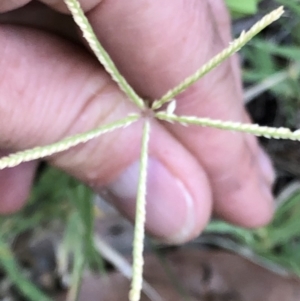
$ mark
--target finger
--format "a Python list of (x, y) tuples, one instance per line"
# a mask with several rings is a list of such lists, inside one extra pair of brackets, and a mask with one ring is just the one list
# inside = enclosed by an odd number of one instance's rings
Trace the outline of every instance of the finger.
[[(229, 29), (225, 28), (225, 34), (219, 35), (221, 20), (227, 19), (226, 10), (214, 7), (212, 1), (193, 1), (173, 0), (168, 2), (131, 0), (132, 1), (103, 1), (87, 14), (94, 27), (97, 34), (119, 68), (136, 90), (142, 95), (151, 99), (158, 98), (193, 72), (229, 43), (227, 43)], [(179, 125), (166, 125), (169, 129), (203, 165), (209, 176), (213, 188), (216, 213), (222, 214), (228, 220), (244, 226), (259, 226), (269, 221), (273, 212), (272, 196), (263, 168), (270, 163), (260, 165), (259, 148), (249, 146), (247, 134), (234, 133), (214, 129), (190, 127), (186, 128)], [(194, 115), (224, 120), (242, 121), (245, 113), (242, 103), (241, 83), (234, 69), (238, 70), (236, 61), (228, 60), (177, 98), (177, 114)], [(272, 178), (272, 173), (266, 176)]]
[(12, 213), (21, 208), (25, 203), (29, 195), (30, 190), (31, 186), (34, 176), (36, 168), (36, 162), (31, 162), (22, 164), (14, 168), (2, 170), (0, 172), (0, 214), (8, 214)]
[[(0, 90), (2, 96), (0, 100), (0, 146), (5, 145), (13, 150), (25, 149), (55, 142), (68, 135), (82, 132), (119, 119), (137, 110), (123, 95), (94, 59), (73, 44), (69, 44), (60, 39), (34, 30), (2, 25), (0, 29), (1, 58), (0, 79)], [(158, 122), (151, 122), (150, 156), (147, 187), (147, 218), (146, 225), (148, 232), (162, 239), (174, 242), (182, 242), (197, 235), (209, 219), (211, 208), (210, 188), (205, 174), (192, 155), (173, 138)], [(105, 135), (97, 139), (50, 158), (50, 162), (89, 184), (95, 190), (101, 193), (109, 193), (117, 206), (133, 220), (138, 176), (142, 121), (131, 126)]]
[[(75, 25), (71, 16), (67, 16), (59, 13), (51, 9), (45, 5), (39, 2), (30, 2), (26, 5), (21, 7), (22, 2), (18, 1), (11, 2), (16, 5), (16, 9), (8, 11), (4, 13), (0, 14), (0, 24), (12, 24), (33, 27), (57, 34), (63, 37), (73, 41), (79, 41), (78, 30), (77, 26)], [(2, 1), (0, 4), (0, 13), (2, 9)]]
[[(2, 0), (0, 4), (0, 13), (2, 12), (6, 12), (17, 9), (23, 7), (29, 3), (31, 3), (35, 6), (35, 1), (29, 0), (13, 0), (15, 1), (7, 0)], [(59, 0), (40, 0), (39, 2), (43, 3), (56, 10), (64, 13), (68, 13), (69, 12), (67, 7), (64, 2), (65, 1)], [(87, 11), (92, 10), (95, 6), (99, 4), (101, 0), (86, 0), (82, 3), (81, 4), (83, 9)], [(32, 17), (35, 18), (35, 16)]]
[(7, 0), (2, 0), (0, 4), (0, 12), (5, 12), (21, 7), (25, 5), (32, 0), (19, 0), (15, 1)]
[[(231, 32), (231, 22), (224, 0), (216, 0), (214, 1), (210, 1), (208, 2), (212, 15), (216, 17), (214, 19), (216, 30), (216, 34), (218, 34), (224, 46), (228, 45), (232, 39)], [(234, 76), (234, 81), (236, 84), (236, 88), (241, 95), (242, 89), (240, 82), (241, 76), (238, 59), (238, 55), (234, 55), (229, 58), (230, 67), (233, 72)]]

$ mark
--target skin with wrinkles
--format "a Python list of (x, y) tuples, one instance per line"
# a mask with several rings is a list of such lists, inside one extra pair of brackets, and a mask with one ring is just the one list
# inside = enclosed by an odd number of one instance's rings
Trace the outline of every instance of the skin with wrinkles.
[[(137, 110), (123, 95), (87, 50), (77, 41), (69, 41), (65, 32), (53, 34), (49, 33), (52, 29), (51, 20), (42, 24), (30, 18), (30, 28), (24, 24), (12, 25), (8, 20), (17, 20), (16, 15), (42, 8), (46, 20), (50, 9), (31, 3), (26, 7), (14, 10), (24, 5), (24, 1), (0, 2), (0, 12), (12, 11), (2, 15), (3, 23), (0, 27), (1, 60), (0, 83), (0, 149), (6, 152), (18, 150), (51, 143), (71, 134), (82, 132), (118, 119)], [(150, 201), (147, 210), (147, 229), (153, 235), (166, 240), (176, 236), (176, 242), (183, 242), (197, 235), (207, 223), (212, 210), (221, 217), (240, 225), (253, 227), (265, 224), (272, 216), (272, 198), (270, 190), (274, 175), (270, 164), (252, 136), (204, 128), (184, 127), (151, 121), (152, 135), (149, 154), (153, 161), (150, 197), (159, 200), (159, 204)], [(91, 1), (80, 1), (97, 35), (123, 75), (142, 97), (152, 100), (159, 97), (197, 69), (230, 42), (229, 18), (222, 1), (197, 1), (171, 0), (167, 2), (141, 0), (121, 1)], [(122, 174), (132, 174), (132, 167), (138, 159), (141, 134), (141, 122), (134, 125), (50, 158), (50, 162), (89, 184), (97, 191), (111, 196), (113, 203), (132, 220), (134, 212), (133, 191), (125, 195)], [(235, 56), (209, 74), (178, 97), (176, 113), (184, 115), (194, 115), (232, 121), (248, 121), (242, 102), (242, 92), (239, 67)], [(29, 164), (0, 172), (1, 212), (8, 213), (20, 207), (28, 194), (36, 163)], [(66, 11), (61, 1), (45, 1), (55, 9)], [(18, 194), (8, 193), (6, 187), (13, 187), (18, 184)], [(188, 215), (193, 222), (186, 226)], [(171, 189), (165, 190), (160, 183), (167, 185)]]

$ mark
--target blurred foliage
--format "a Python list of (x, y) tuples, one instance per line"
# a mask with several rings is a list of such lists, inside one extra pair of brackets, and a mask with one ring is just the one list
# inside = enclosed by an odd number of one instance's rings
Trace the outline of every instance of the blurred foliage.
[(300, 88), (299, 84), (300, 68), (300, 51), (299, 47), (300, 37), (299, 33), (300, 19), (300, 1), (296, 0), (292, 1), (280, 0), (268, 1), (274, 5), (281, 4), (285, 6), (285, 14), (283, 18), (273, 25), (260, 35), (252, 40), (241, 52), (241, 56), (243, 61), (243, 77), (245, 85), (253, 87), (266, 85), (268, 92), (276, 98), (281, 110), (285, 115), (287, 122), (286, 126), (294, 128), (298, 126), (298, 119), (300, 100)]
[[(226, 240), (231, 241), (235, 244), (227, 244), (229, 248), (239, 253), (241, 249), (241, 255), (245, 255), (245, 248), (251, 251), (249, 254), (257, 255), (271, 263), (276, 264), (300, 276), (300, 191), (300, 187), (290, 195), (278, 206), (274, 219), (268, 226), (254, 230), (250, 230), (234, 226), (230, 224), (220, 221), (214, 221), (209, 224), (205, 232), (219, 236), (226, 237)], [(226, 243), (221, 245), (226, 248)]]
[[(0, 237), (0, 266), (6, 272), (7, 276), (17, 288), (22, 296), (26, 296), (28, 300), (50, 300), (42, 293), (28, 280), (23, 276), (20, 268), (14, 256), (11, 246), (15, 238), (19, 235), (26, 232), (49, 227), (56, 221), (60, 222), (63, 228), (65, 228), (59, 251), (58, 263), (60, 271), (63, 275), (71, 272), (72, 277), (69, 300), (75, 300), (80, 285), (80, 281), (85, 265), (88, 264), (95, 269), (103, 269), (102, 264), (102, 259), (94, 247), (93, 239), (94, 227), (94, 208), (92, 200), (93, 195), (91, 190), (81, 183), (62, 172), (50, 167), (46, 167), (37, 180), (32, 191), (28, 203), (24, 209), (17, 213), (10, 216), (0, 217), (1, 236)], [(69, 272), (70, 259), (72, 261), (71, 268)]]
[(234, 18), (238, 18), (242, 17), (246, 15), (252, 15), (257, 13), (258, 9), (258, 3), (262, 0), (249, 0), (245, 1), (229, 0), (225, 0), (226, 4), (228, 7), (231, 13)]

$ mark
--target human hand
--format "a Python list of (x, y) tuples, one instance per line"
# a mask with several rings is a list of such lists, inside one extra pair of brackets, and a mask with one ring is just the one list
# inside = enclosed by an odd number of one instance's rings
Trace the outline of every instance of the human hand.
[[(0, 16), (0, 22), (7, 23), (14, 19), (19, 25), (0, 25), (1, 64), (0, 75), (0, 149), (4, 153), (52, 143), (68, 135), (86, 131), (103, 124), (116, 120), (137, 109), (127, 100), (89, 52), (80, 45), (46, 31), (55, 27), (56, 33), (73, 37), (75, 32), (66, 30), (70, 23), (59, 17), (62, 27), (58, 27), (56, 15), (32, 2), (28, 7)], [(205, 226), (213, 212), (220, 217), (239, 225), (251, 227), (259, 226), (269, 221), (272, 215), (272, 196), (270, 190), (274, 177), (271, 164), (257, 144), (255, 138), (249, 135), (207, 128), (183, 127), (179, 125), (171, 125), (152, 120), (147, 191), (147, 215), (146, 228), (149, 233), (165, 241), (180, 243), (196, 236)], [(146, 99), (155, 99), (187, 77), (228, 44), (231, 39), (229, 19), (222, 0), (209, 1), (183, 0), (156, 1), (136, 0), (125, 1), (86, 0), (81, 2), (97, 35), (123, 74), (136, 91)], [(117, 131), (47, 159), (50, 163), (64, 170), (88, 184), (97, 192), (108, 197), (126, 216), (133, 220), (138, 172), (141, 131), (141, 122)], [(237, 60), (233, 57), (210, 73), (178, 97), (176, 113), (226, 120), (248, 122), (248, 117), (243, 108), (240, 75)], [(31, 162), (0, 172), (1, 213), (9, 213), (22, 206), (29, 192), (37, 162)], [(20, 7), (29, 1), (24, 0), (12, 1), (7, 0), (0, 3), (0, 11), (4, 12)], [(44, 1), (53, 8), (63, 12), (68, 12), (62, 1)]]

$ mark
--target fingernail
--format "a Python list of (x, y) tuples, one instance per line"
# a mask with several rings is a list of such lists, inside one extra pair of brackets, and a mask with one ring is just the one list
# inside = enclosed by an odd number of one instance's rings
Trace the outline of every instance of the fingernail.
[[(168, 169), (156, 159), (150, 157), (149, 160), (147, 176), (146, 215), (146, 228), (148, 233), (165, 242), (172, 243), (180, 243), (186, 240), (193, 231), (195, 223), (194, 208), (194, 202), (192, 197), (183, 183), (178, 178), (174, 177)], [(139, 162), (135, 162), (124, 171), (114, 183), (110, 184), (107, 188), (111, 197), (113, 196), (113, 202), (120, 210), (133, 220), (135, 213), (135, 207), (140, 165)]]
[(260, 167), (262, 173), (265, 179), (269, 186), (270, 186), (274, 183), (275, 179), (275, 173), (270, 159), (263, 149), (260, 148), (258, 158), (258, 163)]

